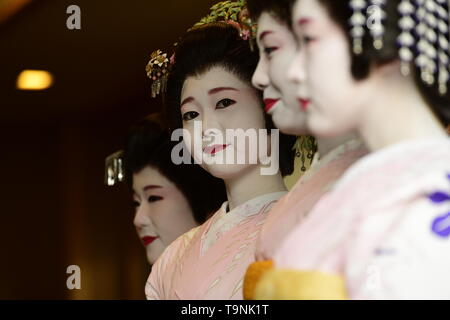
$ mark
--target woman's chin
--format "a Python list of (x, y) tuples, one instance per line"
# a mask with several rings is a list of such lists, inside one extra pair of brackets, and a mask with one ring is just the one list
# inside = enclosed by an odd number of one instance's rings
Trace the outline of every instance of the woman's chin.
[(251, 167), (256, 165), (253, 164), (211, 164), (213, 165), (209, 165), (205, 166), (205, 170), (206, 170), (212, 175), (217, 178), (224, 180), (227, 180), (235, 178), (241, 176), (243, 172), (250, 168)]
[(308, 134), (306, 123), (307, 120), (305, 112), (293, 112), (292, 110), (285, 108), (279, 107), (271, 114), (273, 122), (277, 129), (279, 129), (282, 133), (290, 135), (303, 135)]
[(164, 251), (165, 247), (162, 246), (162, 244), (154, 247), (152, 248), (150, 247), (154, 244), (150, 244), (146, 249), (146, 254), (147, 260), (151, 266), (152, 265), (153, 265)]
[(305, 129), (301, 124), (297, 123), (278, 123), (274, 122), (275, 126), (279, 129), (281, 133), (288, 135), (307, 135), (309, 134), (309, 130)]
[(340, 136), (352, 132), (352, 127), (346, 124), (345, 125), (336, 121), (330, 120), (323, 117), (318, 116), (316, 117), (311, 117), (308, 121), (308, 127), (312, 133), (312, 135), (317, 137), (324, 138), (331, 138)]

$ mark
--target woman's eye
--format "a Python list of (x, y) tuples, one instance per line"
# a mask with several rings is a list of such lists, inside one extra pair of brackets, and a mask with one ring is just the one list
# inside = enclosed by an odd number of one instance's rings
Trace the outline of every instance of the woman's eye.
[(269, 55), (278, 48), (275, 47), (265, 47), (264, 49), (264, 53), (268, 56), (271, 56)]
[(216, 107), (216, 109), (221, 109), (229, 107), (231, 105), (235, 104), (235, 101), (227, 98), (228, 99), (223, 99), (217, 102)]
[(137, 201), (133, 201), (132, 203), (133, 207), (137, 209), (140, 205), (141, 204)]
[(312, 37), (307, 36), (303, 36), (302, 38), (302, 42), (305, 44), (307, 44), (314, 40)]
[(191, 112), (187, 112), (182, 115), (183, 120), (186, 121), (192, 120), (196, 118), (199, 114), (198, 113), (194, 111), (189, 111)]
[(163, 199), (162, 197), (156, 196), (152, 196), (148, 197), (147, 201), (150, 203), (158, 201)]

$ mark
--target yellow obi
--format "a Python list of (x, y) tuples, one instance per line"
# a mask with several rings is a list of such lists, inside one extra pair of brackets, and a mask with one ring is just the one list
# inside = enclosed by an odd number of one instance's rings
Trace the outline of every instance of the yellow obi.
[(254, 291), (254, 299), (259, 300), (342, 300), (347, 299), (347, 296), (344, 279), (339, 275), (335, 274), (329, 274), (316, 271), (302, 271), (286, 269), (272, 269), (265, 273), (258, 282)]
[(270, 259), (265, 261), (257, 261), (253, 263), (248, 267), (244, 278), (243, 289), (243, 296), (245, 300), (253, 300), (255, 293), (255, 288), (257, 284), (260, 280), (263, 274), (267, 271), (273, 269), (273, 263)]

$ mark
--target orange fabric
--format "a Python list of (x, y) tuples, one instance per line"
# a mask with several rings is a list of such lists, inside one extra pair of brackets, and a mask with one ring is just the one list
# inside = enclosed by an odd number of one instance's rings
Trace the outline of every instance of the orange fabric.
[(270, 259), (265, 261), (257, 261), (249, 265), (244, 278), (243, 291), (243, 296), (245, 300), (254, 300), (255, 288), (262, 275), (267, 271), (273, 268), (273, 263)]
[(344, 280), (340, 275), (335, 274), (331, 274), (315, 271), (302, 271), (286, 269), (274, 269), (266, 272), (258, 283), (255, 290), (255, 299), (260, 300), (342, 300), (347, 299), (347, 292)]

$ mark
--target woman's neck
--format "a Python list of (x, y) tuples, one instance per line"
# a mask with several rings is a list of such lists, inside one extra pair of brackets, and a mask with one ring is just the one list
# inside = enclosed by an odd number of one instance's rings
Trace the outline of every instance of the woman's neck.
[(349, 141), (357, 138), (359, 136), (355, 133), (349, 133), (339, 136), (335, 137), (317, 138), (318, 151), (320, 156), (320, 159), (322, 159), (333, 150), (339, 146)]
[(415, 139), (426, 139), (443, 137), (447, 137), (445, 130), (441, 125), (424, 100), (417, 89), (412, 76), (406, 78), (399, 73), (378, 79), (378, 85), (377, 90), (373, 90), (375, 96), (371, 97), (368, 101), (371, 101), (367, 107), (359, 126), (358, 131), (368, 147), (372, 152), (400, 142)]
[(224, 180), (226, 186), (229, 209), (230, 210), (256, 197), (271, 193), (287, 191), (280, 173), (273, 175), (261, 175), (260, 171), (261, 167), (256, 165), (250, 167), (246, 170), (235, 177)]

